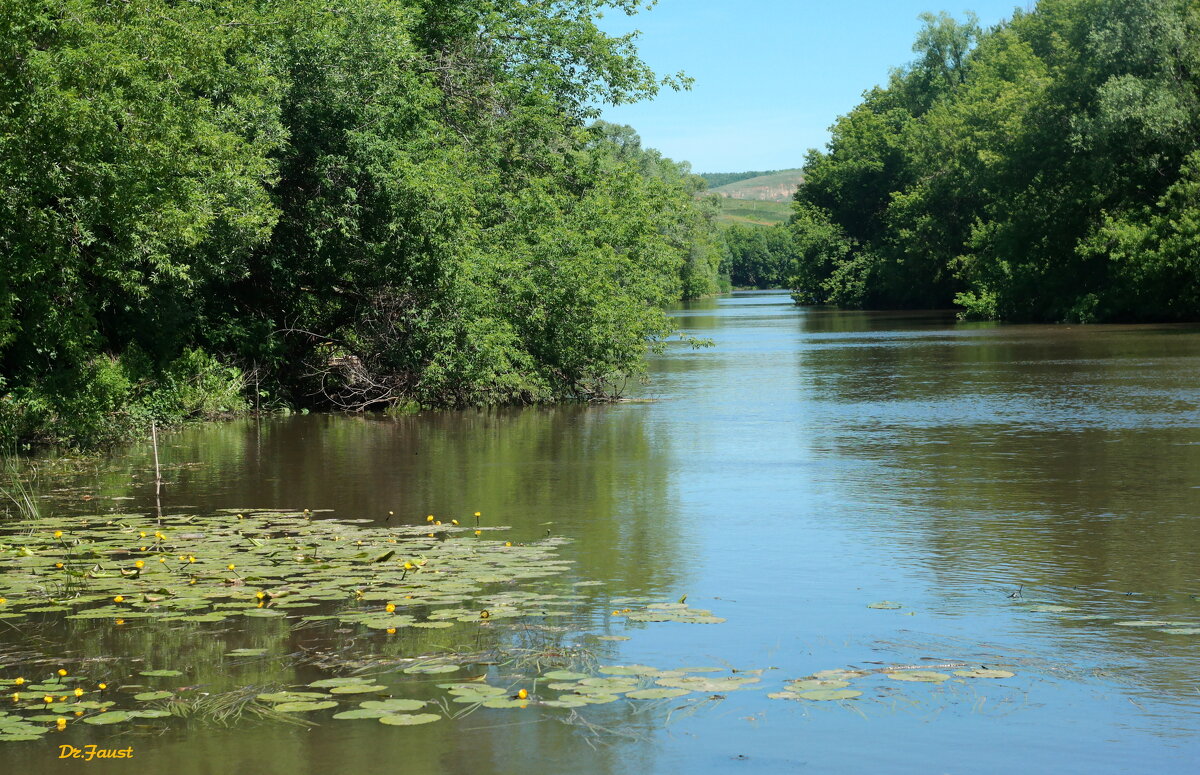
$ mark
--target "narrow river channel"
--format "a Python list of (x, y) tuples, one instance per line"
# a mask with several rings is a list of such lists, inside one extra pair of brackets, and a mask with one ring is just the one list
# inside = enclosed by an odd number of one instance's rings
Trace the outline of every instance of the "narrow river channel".
[[(673, 314), (683, 331), (713, 340), (711, 349), (671, 344), (625, 404), (428, 414), (398, 419), (316, 416), (240, 421), (188, 429), (163, 438), (164, 511), (206, 514), (225, 508), (330, 509), (332, 518), (371, 518), (379, 528), (475, 513), (519, 544), (557, 538), (577, 597), (574, 616), (543, 634), (564, 649), (586, 649), (600, 666), (713, 667), (760, 679), (741, 688), (651, 702), (627, 700), (581, 708), (484, 709), (410, 730), (310, 713), (314, 727), (250, 721), (225, 728), (192, 720), (107, 732), (105, 726), (4, 746), (5, 772), (77, 772), (83, 764), (55, 759), (60, 742), (103, 743), (107, 734), (134, 748), (137, 771), (148, 773), (556, 773), (1008, 773), (1029, 769), (1053, 773), (1188, 772), (1200, 759), (1200, 328), (1194, 326), (1029, 326), (955, 323), (947, 314), (850, 312), (797, 308), (783, 292), (747, 292), (685, 305)], [(188, 686), (261, 685), (265, 691), (339, 674), (336, 669), (292, 666), (293, 655), (323, 648), (332, 656), (380, 652), (380, 636), (254, 619), (243, 625), (80, 621), (39, 623), (38, 638), (73, 659), (110, 652), (180, 669)], [(57, 513), (154, 513), (151, 449), (140, 446), (85, 471), (41, 483)], [(830, 701), (767, 697), (797, 678), (835, 669), (862, 671), (848, 680), (854, 698)], [(686, 595), (686, 604), (725, 622), (633, 621), (612, 613), (653, 600), (673, 603)], [(233, 648), (265, 648), (269, 658), (231, 663), (225, 655)], [(943, 674), (941, 681), (896, 680), (896, 666)], [(465, 647), (474, 636), (450, 627), (440, 647)], [(131, 771), (128, 763), (96, 761), (86, 771)], [(956, 675), (976, 668), (1004, 671), (1001, 678)], [(0, 642), (19, 643), (15, 622)]]

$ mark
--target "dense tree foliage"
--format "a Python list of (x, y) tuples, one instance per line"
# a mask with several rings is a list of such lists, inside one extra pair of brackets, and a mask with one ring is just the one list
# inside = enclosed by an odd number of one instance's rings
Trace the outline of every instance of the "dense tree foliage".
[(725, 245), (725, 259), (721, 268), (734, 287), (763, 289), (784, 287), (790, 279), (793, 269), (795, 248), (793, 235), (786, 225), (781, 224), (767, 227), (754, 225), (730, 224), (722, 228)]
[(809, 154), (793, 220), (798, 259), (792, 283), (798, 300), (858, 306), (962, 306), (966, 316), (1053, 321), (1196, 319), (1200, 312), (1200, 4), (1190, 0), (1043, 0), (1035, 7), (984, 33), (974, 21), (929, 15), (914, 48), (918, 57), (836, 122), (827, 150)]
[(714, 292), (720, 253), (711, 215), (692, 198), (703, 182), (683, 167), (642, 148), (630, 130), (592, 122), (599, 104), (643, 99), (681, 79), (659, 79), (637, 58), (631, 37), (609, 37), (593, 21), (604, 8), (636, 13), (641, 0), (562, 0), (548, 4), (497, 0), (298, 0), (284, 4), (227, 0), (10, 0), (0, 13), (0, 440), (36, 439), (95, 444), (125, 436), (150, 421), (237, 410), (250, 379), (259, 398), (355, 409), (407, 405), (464, 406), (602, 396), (639, 368), (646, 348), (671, 333), (660, 307), (674, 298)]

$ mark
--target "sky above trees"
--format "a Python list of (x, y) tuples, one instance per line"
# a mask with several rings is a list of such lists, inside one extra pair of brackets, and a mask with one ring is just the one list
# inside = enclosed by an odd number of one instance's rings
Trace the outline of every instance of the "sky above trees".
[(662, 91), (654, 101), (605, 109), (605, 120), (635, 126), (646, 145), (661, 150), (667, 157), (690, 161), (697, 172), (711, 172), (800, 167), (808, 148), (824, 146), (835, 118), (860, 103), (863, 91), (887, 81), (889, 69), (911, 61), (913, 41), (922, 24), (917, 15), (926, 11), (946, 11), (959, 18), (967, 11), (974, 11), (985, 28), (1010, 16), (1014, 8), (1033, 4), (1011, 0), (958, 0), (950, 4), (933, 0), (853, 0), (844, 3), (821, 0), (754, 0), (743, 4), (723, 0), (660, 0), (656, 7), (630, 18), (612, 11), (600, 24), (609, 33), (642, 30), (638, 48), (644, 60), (658, 73), (673, 73), (681, 69), (696, 80), (690, 92)]

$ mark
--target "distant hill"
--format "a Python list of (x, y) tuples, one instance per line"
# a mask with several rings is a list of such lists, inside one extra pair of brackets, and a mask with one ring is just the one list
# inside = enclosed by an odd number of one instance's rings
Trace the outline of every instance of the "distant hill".
[[(708, 193), (715, 193), (721, 196), (735, 199), (786, 202), (790, 201), (795, 191), (803, 182), (803, 174), (801, 169), (788, 169), (763, 174), (745, 173), (754, 176), (731, 181), (708, 189)], [(727, 173), (732, 175), (741, 173)]]
[(700, 176), (706, 180), (709, 189), (744, 180), (755, 177), (774, 174), (781, 170), (765, 170), (763, 171), (729, 172), (727, 173), (700, 173)]
[(738, 223), (746, 225), (757, 225), (766, 226), (785, 222), (791, 215), (791, 203), (766, 200), (738, 199), (727, 197), (720, 198), (721, 212), (717, 217), (717, 223)]

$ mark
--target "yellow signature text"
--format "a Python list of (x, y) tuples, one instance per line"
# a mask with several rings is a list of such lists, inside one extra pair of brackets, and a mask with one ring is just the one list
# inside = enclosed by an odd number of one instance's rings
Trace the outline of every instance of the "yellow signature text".
[(95, 759), (133, 759), (133, 748), (129, 747), (121, 749), (109, 748), (101, 748), (92, 743), (81, 748), (70, 745), (60, 745), (59, 759), (71, 758), (91, 761)]

